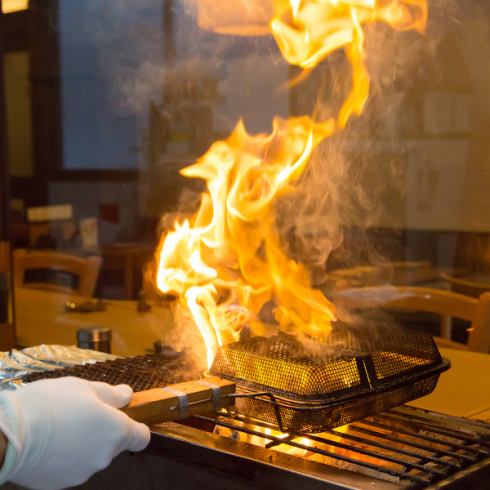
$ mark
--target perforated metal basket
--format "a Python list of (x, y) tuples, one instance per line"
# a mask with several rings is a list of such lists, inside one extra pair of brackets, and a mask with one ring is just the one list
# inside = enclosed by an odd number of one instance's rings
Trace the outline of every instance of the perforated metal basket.
[(329, 338), (323, 343), (310, 341), (304, 344), (289, 335), (280, 335), (268, 338), (258, 337), (224, 346), (219, 350), (211, 369), (211, 373), (236, 382), (241, 393), (268, 392), (275, 397), (276, 403), (265, 395), (254, 398), (237, 398), (237, 408), (249, 416), (274, 423), (279, 416), (284, 427), (297, 431), (317, 432), (349, 423), (377, 413), (430, 393), (435, 387), (441, 372), (449, 368), (449, 363), (442, 359), (432, 337), (422, 333), (393, 327), (367, 328), (336, 324)]

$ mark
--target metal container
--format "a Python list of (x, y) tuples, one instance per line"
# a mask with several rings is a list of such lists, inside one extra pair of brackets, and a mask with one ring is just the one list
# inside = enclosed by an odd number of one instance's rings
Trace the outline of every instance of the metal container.
[(111, 353), (111, 341), (112, 333), (111, 329), (102, 327), (94, 326), (90, 327), (84, 328), (77, 330), (77, 347), (84, 349), (89, 349), (101, 352)]
[(319, 432), (356, 421), (429, 394), (436, 386), (440, 373), (449, 368), (449, 362), (442, 359), (434, 341), (429, 335), (389, 325), (363, 326), (352, 326), (336, 322), (327, 342), (308, 341), (303, 343), (293, 336), (281, 334), (267, 338), (255, 337), (226, 345), (220, 348), (210, 369), (210, 373), (236, 383), (240, 394), (237, 398), (237, 408), (243, 414), (296, 431)]

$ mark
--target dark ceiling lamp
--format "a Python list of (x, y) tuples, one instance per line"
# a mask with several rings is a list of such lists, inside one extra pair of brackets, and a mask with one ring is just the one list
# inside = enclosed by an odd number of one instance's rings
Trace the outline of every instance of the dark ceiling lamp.
[(272, 17), (273, 5), (273, 0), (197, 0), (197, 18), (198, 24), (201, 29), (224, 35), (247, 36), (264, 36), (270, 34), (269, 23)]

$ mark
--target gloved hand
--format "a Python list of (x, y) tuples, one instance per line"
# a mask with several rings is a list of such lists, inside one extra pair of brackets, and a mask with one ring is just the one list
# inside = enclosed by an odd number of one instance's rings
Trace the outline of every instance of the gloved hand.
[(107, 467), (115, 456), (126, 450), (139, 451), (146, 447), (150, 439), (150, 432), (147, 426), (134, 421), (117, 409), (126, 406), (132, 398), (132, 390), (128, 385), (111, 386), (105, 383), (91, 382), (71, 377), (57, 379), (37, 381), (16, 391), (0, 393), (0, 429), (9, 440), (7, 451), (0, 477), (2, 481), (10, 481), (29, 488), (54, 490), (83, 483), (94, 473)]

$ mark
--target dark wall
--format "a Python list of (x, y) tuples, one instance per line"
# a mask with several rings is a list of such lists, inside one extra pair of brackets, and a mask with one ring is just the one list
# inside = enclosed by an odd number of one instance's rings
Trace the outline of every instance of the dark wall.
[[(2, 34), (0, 37), (0, 242), (8, 240), (9, 236), (9, 173), (7, 157), (7, 139), (6, 116), (6, 104), (4, 80), (4, 37)], [(4, 32), (3, 28), (4, 16), (0, 11), (0, 33)]]

